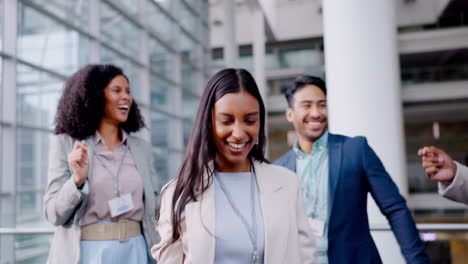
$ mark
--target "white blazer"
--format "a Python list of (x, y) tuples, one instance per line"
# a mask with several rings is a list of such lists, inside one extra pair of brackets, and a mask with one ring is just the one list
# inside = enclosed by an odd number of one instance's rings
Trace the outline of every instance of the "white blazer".
[[(253, 162), (259, 189), (260, 203), (263, 216), (265, 235), (265, 241), (264, 264), (302, 264), (317, 263), (315, 254), (316, 250), (315, 242), (305, 214), (301, 187), (298, 175), (283, 167), (265, 163)], [(163, 187), (161, 199), (160, 217), (156, 228), (161, 238), (160, 242), (151, 248), (152, 256), (161, 264), (213, 264), (215, 254), (215, 200), (213, 184), (203, 193), (198, 201), (187, 203), (182, 219), (182, 232), (179, 239), (168, 246), (167, 245), (172, 239), (171, 203), (176, 183), (175, 179)]]
[(457, 167), (457, 171), (455, 176), (451, 184), (448, 184), (441, 182), (438, 183), (439, 189), (439, 193), (444, 197), (448, 199), (468, 205), (468, 167), (461, 164), (455, 161)]

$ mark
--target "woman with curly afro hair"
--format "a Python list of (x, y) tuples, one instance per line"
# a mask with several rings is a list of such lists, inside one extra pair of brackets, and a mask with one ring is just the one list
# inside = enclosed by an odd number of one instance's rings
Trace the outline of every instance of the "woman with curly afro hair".
[(69, 78), (59, 102), (56, 117), (55, 134), (52, 139), (49, 156), (48, 183), (44, 200), (46, 218), (55, 228), (48, 263), (86, 263), (100, 264), (111, 263), (153, 263), (148, 251), (157, 239), (154, 228), (155, 210), (155, 199), (151, 181), (156, 175), (152, 161), (150, 144), (129, 134), (139, 130), (145, 126), (140, 110), (131, 95), (129, 81), (120, 68), (113, 65), (87, 65)]

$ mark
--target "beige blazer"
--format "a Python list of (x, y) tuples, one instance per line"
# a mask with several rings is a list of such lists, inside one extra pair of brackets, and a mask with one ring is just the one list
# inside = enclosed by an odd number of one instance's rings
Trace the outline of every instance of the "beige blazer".
[[(79, 221), (84, 212), (87, 201), (87, 195), (77, 189), (72, 176), (71, 169), (68, 164), (67, 157), (73, 146), (75, 140), (69, 136), (61, 134), (52, 137), (49, 155), (48, 182), (46, 193), (44, 199), (45, 215), (48, 222), (55, 226), (54, 235), (51, 244), (48, 260), (48, 264), (61, 264), (65, 263), (76, 264), (80, 263), (80, 244), (81, 230)], [(151, 150), (147, 142), (133, 136), (129, 136), (127, 142), (138, 171), (142, 178), (144, 186), (144, 214), (142, 222), (143, 231), (149, 248), (153, 246), (156, 241), (157, 234), (154, 229), (156, 208), (155, 198), (153, 189), (152, 180), (156, 178), (156, 173), (152, 161)], [(93, 158), (94, 154), (91, 148), (88, 148), (89, 166), (88, 175), (88, 179), (92, 179)]]
[[(265, 264), (303, 264), (316, 263), (315, 250), (316, 252), (315, 242), (305, 214), (302, 193), (298, 176), (287, 169), (276, 165), (255, 162), (254, 167), (258, 184), (265, 231), (265, 249), (264, 256)], [(165, 247), (172, 239), (171, 206), (175, 185), (175, 179), (164, 186), (161, 199), (160, 218), (157, 224), (157, 229), (162, 240), (151, 249), (152, 256), (161, 264), (210, 264), (214, 262), (215, 248), (215, 210), (214, 189), (213, 184), (204, 192), (198, 201), (188, 203), (185, 208), (182, 226), (182, 233), (180, 238), (169, 246)]]
[(457, 171), (455, 176), (451, 184), (447, 184), (445, 183), (439, 182), (438, 187), (439, 185), (439, 193), (444, 197), (448, 199), (468, 205), (468, 167), (461, 164), (455, 161), (457, 167)]

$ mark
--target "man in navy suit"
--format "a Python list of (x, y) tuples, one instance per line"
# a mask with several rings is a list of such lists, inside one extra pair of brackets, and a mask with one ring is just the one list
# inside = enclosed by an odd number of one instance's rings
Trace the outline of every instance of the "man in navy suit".
[(289, 106), (286, 111), (287, 120), (294, 125), (298, 140), (292, 149), (274, 163), (290, 169), (300, 176), (303, 186), (305, 206), (310, 225), (316, 237), (319, 263), (343, 264), (354, 263), (382, 263), (375, 244), (370, 233), (367, 211), (367, 195), (369, 191), (382, 212), (387, 218), (396, 237), (403, 255), (408, 263), (429, 263), (413, 219), (402, 196), (381, 162), (364, 137), (356, 137), (352, 138), (341, 135), (336, 135), (328, 132), (328, 119), (326, 97), (326, 85), (320, 78), (309, 76), (299, 76), (286, 92), (286, 97)]

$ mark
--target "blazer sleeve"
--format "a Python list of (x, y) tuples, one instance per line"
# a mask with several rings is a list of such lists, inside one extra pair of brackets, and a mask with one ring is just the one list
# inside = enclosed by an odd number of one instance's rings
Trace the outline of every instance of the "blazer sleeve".
[(68, 144), (71, 150), (72, 140), (70, 137), (63, 135), (56, 135), (52, 136), (49, 154), (48, 179), (48, 183), (44, 199), (45, 211), (45, 215), (48, 222), (56, 226), (65, 224), (67, 222), (71, 219), (81, 201), (85, 198), (86, 194), (78, 189), (75, 184), (73, 176), (69, 167), (67, 158), (68, 154), (66, 151)]
[(439, 188), (439, 192), (442, 196), (446, 198), (454, 201), (463, 203), (468, 205), (468, 167), (461, 164), (455, 161), (457, 167), (457, 171), (454, 179), (451, 184), (440, 183), (438, 184)]
[(159, 234), (161, 239), (160, 242), (155, 245), (151, 248), (151, 253), (154, 259), (156, 259), (158, 263), (163, 264), (182, 264), (184, 261), (184, 257), (182, 241), (180, 237), (176, 241), (172, 241), (172, 220), (171, 216), (172, 200), (174, 190), (171, 185), (175, 182), (172, 181), (162, 189), (161, 193), (160, 211), (159, 220), (156, 225), (156, 229)]
[(296, 190), (297, 196), (296, 201), (296, 208), (297, 220), (299, 243), (300, 251), (301, 263), (308, 264), (313, 264), (317, 263), (316, 252), (316, 244), (314, 236), (310, 228), (305, 211), (304, 207), (303, 194), (300, 187), (299, 178), (296, 174), (294, 176), (297, 180), (297, 186)]
[(382, 163), (378, 157), (368, 144), (366, 138), (362, 138), (362, 147), (363, 167), (372, 197), (373, 197), (382, 213), (386, 216), (389, 222), (399, 244), (402, 253), (407, 263), (413, 264), (416, 263), (429, 263), (429, 259), (424, 250), (424, 246), (419, 236), (415, 223), (403, 197), (400, 194), (397, 187), (385, 169)]

